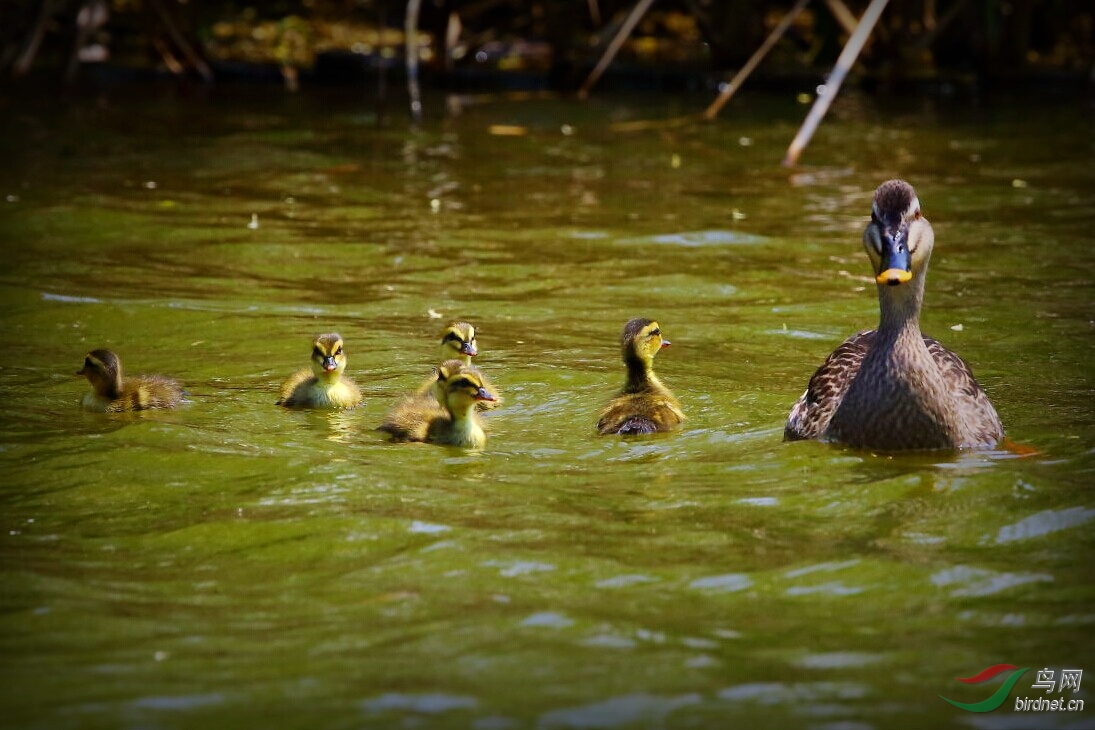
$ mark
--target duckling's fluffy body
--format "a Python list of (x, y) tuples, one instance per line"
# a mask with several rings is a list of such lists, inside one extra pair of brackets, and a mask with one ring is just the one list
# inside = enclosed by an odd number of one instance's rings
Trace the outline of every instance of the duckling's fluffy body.
[(653, 358), (659, 350), (670, 345), (669, 341), (663, 338), (658, 323), (648, 319), (636, 318), (626, 323), (621, 339), (621, 347), (624, 361), (627, 367), (627, 380), (623, 389), (600, 413), (597, 429), (600, 434), (644, 434), (673, 430), (686, 419), (677, 398), (665, 387), (653, 372)]
[(354, 408), (362, 402), (361, 391), (354, 382), (343, 374), (347, 363), (342, 339), (337, 333), (321, 334), (313, 340), (312, 361), (311, 368), (298, 371), (283, 384), (277, 404), (289, 408)]
[(182, 400), (185, 393), (177, 381), (157, 375), (124, 378), (121, 361), (116, 354), (106, 349), (98, 349), (87, 354), (82, 368), (75, 374), (86, 376), (92, 387), (92, 391), (86, 394), (82, 400), (82, 406), (88, 410), (98, 412), (117, 412), (176, 407)]
[(476, 406), (480, 402), (493, 400), (493, 396), (483, 385), (481, 373), (474, 367), (452, 358), (438, 366), (435, 378), (431, 379), (428, 392), (416, 392), (406, 397), (391, 410), (377, 429), (391, 434), (394, 441), (416, 441), (480, 449), (485, 445), (486, 436), (479, 419)]
[[(454, 322), (447, 326), (441, 333), (439, 362), (443, 363), (453, 359), (470, 366), (472, 359), (479, 354), (475, 327), (467, 322)], [(480, 380), (484, 388), (492, 395), (493, 399), (478, 401), (477, 406), (478, 410), (486, 410), (498, 407), (501, 403), (501, 396), (482, 371), (477, 369)], [(433, 392), (437, 377), (431, 375), (415, 392), (420, 395), (428, 395)]]
[(807, 389), (792, 409), (785, 428), (785, 440), (818, 439), (885, 451), (935, 449), (993, 448), (1005, 435), (994, 406), (963, 359), (920, 331), (919, 318), (927, 269), (934, 242), (934, 231), (921, 213), (919, 201), (912, 187), (901, 180), (890, 180), (875, 190), (871, 221), (864, 232), (864, 245), (874, 267), (881, 313), (879, 328), (854, 335), (838, 347), (811, 378)]

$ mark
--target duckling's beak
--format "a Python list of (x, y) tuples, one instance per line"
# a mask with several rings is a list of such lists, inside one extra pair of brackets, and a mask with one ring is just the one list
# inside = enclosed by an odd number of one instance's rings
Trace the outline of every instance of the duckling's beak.
[(484, 387), (479, 387), (473, 397), (474, 400), (479, 401), (488, 401), (492, 402), (497, 399), (488, 391)]
[(323, 359), (322, 366), (325, 372), (334, 372), (337, 368), (337, 364), (333, 356), (328, 356)]
[(472, 357), (476, 356), (478, 353), (476, 346), (473, 342), (462, 342), (460, 348), (460, 352), (465, 355)]
[(668, 340), (664, 338), (663, 337), (660, 348), (663, 349), (669, 347), (672, 343)]
[(895, 233), (891, 233), (889, 227), (883, 230), (881, 238), (883, 244), (880, 268), (880, 272), (876, 277), (876, 283), (894, 286), (908, 282), (913, 278), (911, 270), (911, 259), (907, 244), (907, 225), (900, 225)]

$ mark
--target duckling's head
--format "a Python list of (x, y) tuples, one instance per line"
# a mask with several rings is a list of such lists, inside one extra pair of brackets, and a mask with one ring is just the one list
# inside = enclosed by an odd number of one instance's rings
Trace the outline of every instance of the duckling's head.
[(873, 264), (876, 282), (880, 286), (898, 286), (909, 282), (916, 278), (922, 280), (929, 261), (934, 241), (934, 234), (930, 223), (922, 216), (919, 200), (913, 187), (903, 180), (895, 179), (883, 183), (875, 191), (870, 222), (864, 231), (864, 246)]
[(440, 402), (446, 405), (453, 414), (464, 414), (479, 401), (494, 401), (495, 397), (485, 387), (478, 369), (454, 358), (442, 363), (437, 369), (437, 379), (434, 392)]
[(97, 349), (86, 354), (83, 366), (76, 374), (85, 376), (88, 380), (98, 395), (113, 399), (118, 397), (121, 391), (122, 381), (122, 367), (119, 357), (113, 352), (106, 349)]
[(441, 334), (441, 362), (453, 359), (459, 360), (469, 365), (472, 358), (478, 354), (475, 329), (471, 324), (464, 322), (456, 322), (449, 325)]
[(323, 380), (337, 380), (343, 372), (346, 366), (346, 360), (343, 340), (339, 334), (335, 333), (317, 335), (314, 341), (311, 358), (313, 371), (317, 378)]
[(621, 343), (623, 359), (630, 369), (638, 368), (644, 370), (651, 368), (655, 354), (663, 348), (670, 346), (670, 341), (664, 338), (657, 322), (643, 318), (633, 318), (625, 325), (621, 338)]

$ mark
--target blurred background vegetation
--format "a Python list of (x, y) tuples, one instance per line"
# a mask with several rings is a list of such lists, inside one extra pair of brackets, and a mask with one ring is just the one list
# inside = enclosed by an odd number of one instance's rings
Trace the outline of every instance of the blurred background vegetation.
[[(5, 0), (0, 17), (0, 83), (15, 84), (28, 77), (77, 83), (89, 78), (134, 79), (160, 75), (201, 82), (242, 79), (283, 83), (292, 90), (303, 84), (352, 83), (370, 79), (384, 83), (403, 75), (406, 48), (414, 48), (426, 86), (573, 90), (579, 86), (636, 4), (626, 0), (420, 0), (414, 43), (406, 44), (406, 18), (419, 0), (281, 0), (259, 3), (206, 0)], [(1089, 0), (891, 0), (861, 57), (855, 72), (862, 83), (962, 79), (979, 83), (1055, 80), (1089, 87), (1095, 80), (1095, 5)], [(748, 0), (656, 0), (627, 39), (603, 83), (631, 88), (689, 88), (741, 67), (792, 5)], [(824, 73), (834, 62), (867, 0), (812, 0), (761, 66), (756, 77), (770, 82), (791, 76)]]

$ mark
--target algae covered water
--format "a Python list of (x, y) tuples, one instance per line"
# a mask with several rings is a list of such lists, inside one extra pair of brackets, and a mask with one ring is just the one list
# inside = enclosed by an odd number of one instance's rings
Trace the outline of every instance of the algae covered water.
[[(716, 124), (623, 125), (701, 110), (707, 98), (477, 99), (458, 114), (436, 105), (422, 129), (376, 118), (352, 98), (222, 91), (195, 100), (161, 92), (70, 102), (28, 100), (6, 111), (0, 213), (6, 263), (0, 270), (0, 409), (3, 712), (9, 727), (700, 728), (1089, 727), (1092, 712), (1016, 713), (1015, 697), (1089, 698), (1088, 689), (1034, 690), (1039, 670), (1090, 669), (1093, 643), (1095, 275), (1088, 239), (1095, 220), (1095, 130), (1090, 109), (1075, 101), (841, 100), (794, 171), (777, 166), (805, 111), (792, 100), (742, 95)], [(994, 401), (1010, 437), (1035, 453), (881, 455), (780, 439), (787, 412), (827, 353), (851, 333), (876, 326), (877, 304), (860, 240), (876, 184), (895, 175), (912, 181), (936, 233), (922, 328), (967, 359)], [(399, 395), (419, 385), (435, 361), (441, 325), (458, 318), (476, 324), (483, 367), (506, 401), (487, 416), (488, 446), (481, 452), (388, 443), (374, 429)], [(682, 431), (648, 438), (598, 438), (596, 412), (623, 382), (618, 333), (632, 316), (655, 318), (674, 345), (657, 356), (657, 370), (689, 415)], [(88, 349), (114, 348), (130, 372), (168, 374), (186, 383), (190, 403), (176, 411), (110, 416), (78, 410), (87, 383), (74, 375)], [(307, 363), (313, 336), (337, 330), (366, 404), (348, 413), (286, 412), (274, 406), (281, 380)], [(956, 682), (1001, 662), (1027, 669), (999, 710), (975, 715), (943, 701), (980, 702), (1001, 686), (1007, 674), (979, 685)]]

